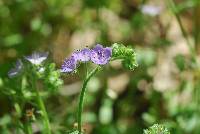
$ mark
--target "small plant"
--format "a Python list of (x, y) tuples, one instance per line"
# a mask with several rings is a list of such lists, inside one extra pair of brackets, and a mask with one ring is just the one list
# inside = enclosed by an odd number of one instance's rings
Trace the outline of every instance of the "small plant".
[(170, 133), (167, 128), (166, 129), (163, 125), (155, 124), (154, 125), (145, 130), (144, 129), (144, 134), (170, 134)]
[[(43, 122), (42, 128), (42, 133), (47, 134), (51, 134), (51, 128), (47, 111), (44, 104), (42, 92), (46, 91), (48, 93), (52, 93), (61, 86), (63, 82), (60, 78), (60, 71), (55, 69), (55, 64), (53, 63), (49, 63), (45, 62), (48, 56), (48, 53), (44, 53), (34, 52), (31, 56), (26, 56), (22, 59), (17, 61), (15, 67), (11, 69), (8, 73), (8, 75), (17, 86), (16, 87), (12, 87), (12, 90), (9, 89), (5, 91), (13, 98), (13, 99), (15, 110), (17, 113), (18, 121), (18, 125), (21, 124), (21, 128), (22, 128), (24, 133), (28, 134), (32, 134), (32, 122), (35, 121), (34, 110), (35, 109), (36, 109), (36, 113), (39, 113), (42, 122)], [(31, 108), (27, 108), (26, 106), (27, 104), (31, 105)], [(24, 117), (24, 121), (19, 120)], [(26, 114), (23, 113), (23, 111), (26, 111)], [(42, 87), (44, 90), (39, 89)]]
[[(112, 61), (118, 59), (122, 60), (123, 65), (124, 67), (129, 69), (132, 70), (137, 66), (135, 57), (135, 53), (132, 48), (128, 47), (126, 47), (123, 45), (115, 43), (112, 47), (105, 47), (105, 49), (102, 45), (98, 44), (92, 49), (85, 48), (81, 50), (74, 52), (70, 57), (65, 60), (61, 68), (61, 72), (70, 73), (75, 72), (76, 68), (77, 70), (78, 65), (82, 63), (86, 65), (85, 67), (86, 73), (82, 87), (79, 99), (78, 112), (78, 118), (77, 116), (78, 124), (78, 131), (76, 130), (69, 134), (76, 133), (82, 133), (82, 117), (83, 105), (84, 97), (86, 90), (87, 85), (92, 76), (94, 76), (97, 72), (101, 70), (103, 66), (109, 63), (109, 61)], [(96, 67), (92, 70), (90, 72), (87, 65), (90, 61), (95, 64), (96, 64)]]

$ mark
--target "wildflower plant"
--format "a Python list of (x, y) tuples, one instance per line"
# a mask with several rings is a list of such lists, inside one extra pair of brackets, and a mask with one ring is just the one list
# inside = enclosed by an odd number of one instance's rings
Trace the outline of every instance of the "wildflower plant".
[[(48, 53), (35, 52), (29, 56), (25, 56), (24, 58), (17, 61), (15, 67), (11, 69), (8, 73), (9, 78), (14, 82), (15, 82), (20, 86), (18, 86), (13, 90), (7, 90), (7, 93), (11, 95), (15, 100), (14, 102), (15, 102), (14, 106), (18, 116), (18, 124), (21, 124), (21, 128), (24, 133), (28, 134), (32, 134), (32, 122), (37, 119), (34, 114), (34, 109), (38, 110), (36, 112), (40, 114), (40, 117), (43, 124), (41, 130), (42, 134), (51, 134), (51, 129), (48, 114), (43, 100), (43, 96), (40, 92), (52, 93), (58, 89), (62, 84), (63, 82), (60, 78), (60, 70), (56, 70), (55, 65), (54, 63), (50, 63), (47, 61), (48, 55)], [(25, 105), (27, 104), (31, 104), (31, 105), (36, 108), (26, 109)], [(20, 118), (25, 118), (25, 121), (21, 121)], [(26, 111), (26, 114), (23, 113), (23, 111)], [(42, 86), (43, 90), (40, 89)]]
[[(84, 98), (88, 82), (89, 82), (92, 77), (106, 65), (110, 62), (114, 60), (121, 60), (124, 67), (128, 69), (133, 70), (137, 65), (136, 60), (136, 56), (134, 51), (131, 47), (127, 47), (121, 44), (114, 43), (111, 47), (104, 47), (98, 43), (93, 49), (85, 48), (78, 51), (73, 52), (69, 58), (65, 59), (60, 69), (56, 69), (55, 63), (51, 63), (47, 60), (49, 53), (34, 52), (34, 53), (28, 56), (24, 56), (24, 58), (17, 61), (15, 66), (8, 73), (9, 78), (17, 83), (19, 83), (16, 89), (12, 90), (7, 90), (10, 95), (15, 99), (14, 103), (15, 110), (17, 114), (18, 123), (22, 127), (19, 127), (19, 132), (22, 131), (27, 134), (33, 134), (32, 126), (32, 122), (38, 119), (38, 116), (34, 115), (35, 111), (40, 114), (40, 118), (42, 122), (42, 126), (41, 130), (42, 134), (50, 134), (52, 133), (49, 119), (47, 111), (43, 100), (45, 96), (43, 96), (42, 92), (46, 92), (48, 94), (53, 93), (64, 83), (60, 77), (61, 73), (65, 73), (69, 74), (75, 72), (78, 68), (80, 64), (85, 64), (85, 69), (86, 71), (85, 76), (80, 94), (78, 107), (77, 114), (77, 119), (78, 125), (77, 129), (73, 130), (70, 134), (83, 134), (82, 127), (82, 115)], [(90, 63), (95, 64), (95, 67), (91, 69), (86, 65)], [(20, 120), (24, 115), (23, 111), (27, 111), (26, 112), (25, 122)], [(26, 109), (25, 105), (28, 103), (32, 105), (31, 109)], [(43, 90), (40, 89), (43, 88)]]
[(85, 48), (81, 50), (74, 52), (69, 58), (65, 59), (65, 60), (61, 67), (61, 72), (66, 73), (71, 73), (76, 71), (79, 66), (77, 65), (82, 63), (87, 65), (90, 62), (96, 64), (96, 66), (93, 70), (89, 71), (88, 70), (87, 66), (86, 65), (85, 71), (86, 69), (86, 76), (85, 76), (80, 95), (79, 99), (78, 110), (77, 120), (78, 122), (78, 130), (74, 130), (74, 131), (69, 133), (72, 134), (77, 133), (82, 134), (82, 116), (83, 106), (84, 96), (86, 91), (87, 85), (90, 79), (107, 64), (111, 61), (116, 60), (122, 60), (122, 63), (125, 68), (132, 70), (137, 66), (136, 60), (136, 56), (134, 51), (131, 47), (127, 47), (121, 44), (116, 43), (111, 46), (113, 47), (103, 47), (102, 45), (98, 44), (93, 48), (91, 49)]

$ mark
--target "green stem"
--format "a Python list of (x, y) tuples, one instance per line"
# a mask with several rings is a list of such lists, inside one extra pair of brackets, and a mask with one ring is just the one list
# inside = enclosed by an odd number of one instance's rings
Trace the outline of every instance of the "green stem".
[(33, 132), (32, 131), (32, 127), (30, 122), (27, 122), (25, 125), (25, 130), (26, 134), (32, 134)]
[(35, 88), (36, 93), (36, 97), (39, 108), (42, 112), (42, 118), (43, 116), (42, 122), (43, 120), (44, 129), (43, 134), (51, 134), (51, 131), (50, 124), (47, 112), (43, 101), (39, 91), (36, 87), (37, 87), (37, 84), (35, 79), (34, 77), (33, 83), (34, 81), (33, 86), (34, 90)]
[[(17, 118), (17, 124), (20, 125), (21, 124), (20, 120), (21, 114), (21, 109), (19, 103), (16, 102), (14, 105), (15, 110), (17, 114), (16, 116)], [(21, 133), (20, 132), (20, 130), (18, 126), (17, 128), (17, 134)]]
[(200, 39), (200, 29), (199, 31), (200, 27), (200, 1), (196, 0), (196, 3), (194, 4), (196, 4), (193, 10), (195, 11), (193, 11), (194, 13), (194, 40), (196, 49), (199, 54), (200, 48), (199, 47), (200, 43), (199, 45)]
[(185, 40), (188, 45), (190, 52), (193, 58), (195, 59), (195, 50), (193, 46), (190, 42), (186, 31), (185, 30), (180, 17), (178, 13), (177, 14), (176, 5), (174, 1), (175, 0), (168, 0), (168, 3), (169, 5), (172, 9), (172, 11), (174, 15), (175, 16), (178, 23), (183, 36)]
[[(20, 119), (22, 115), (22, 112), (24, 100), (20, 101), (17, 97), (15, 100), (14, 107), (16, 112), (17, 122), (18, 127), (15, 129), (17, 129), (16, 132), (18, 134), (22, 133), (20, 132), (20, 128), (24, 130), (22, 131), (27, 134), (31, 134), (33, 133), (32, 130), (31, 121), (30, 123), (27, 119), (23, 125), (20, 120)], [(23, 95), (22, 93), (23, 87), (24, 89), (23, 84), (23, 76), (22, 78), (20, 77), (18, 81), (18, 83), (21, 83), (18, 85), (20, 90), (19, 94), (22, 95)], [(19, 105), (22, 104), (21, 106)]]
[(42, 112), (43, 119), (43, 123), (45, 128), (45, 133), (43, 134), (51, 134), (51, 131), (50, 124), (47, 112), (43, 101), (40, 95), (38, 90), (36, 88), (36, 92), (38, 104), (39, 107)]
[(78, 114), (78, 130), (80, 134), (82, 130), (81, 126), (82, 122), (82, 115), (83, 107), (84, 97), (87, 85), (92, 76), (94, 76), (99, 69), (99, 67), (96, 67), (92, 72), (87, 75), (85, 80), (84, 80), (80, 95), (79, 99)]

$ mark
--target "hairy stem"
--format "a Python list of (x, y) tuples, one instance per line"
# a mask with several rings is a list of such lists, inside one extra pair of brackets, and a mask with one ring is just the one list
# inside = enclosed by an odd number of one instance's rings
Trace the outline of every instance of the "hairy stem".
[(36, 80), (35, 79), (33, 80), (34, 84), (33, 85), (36, 92), (36, 97), (38, 106), (42, 113), (42, 115), (43, 119), (42, 119), (44, 127), (43, 134), (51, 134), (51, 131), (50, 124), (47, 112), (43, 101), (39, 91), (38, 92)]
[(80, 134), (82, 130), (82, 125), (81, 127), (82, 121), (82, 115), (83, 107), (84, 97), (87, 85), (92, 76), (94, 76), (99, 69), (99, 67), (96, 67), (92, 72), (87, 75), (85, 80), (84, 80), (80, 95), (79, 99), (78, 114), (78, 129)]
[(38, 105), (40, 109), (42, 112), (43, 119), (43, 123), (45, 128), (45, 130), (44, 134), (51, 134), (51, 130), (48, 116), (44, 103), (40, 95), (38, 90), (36, 91), (37, 97)]

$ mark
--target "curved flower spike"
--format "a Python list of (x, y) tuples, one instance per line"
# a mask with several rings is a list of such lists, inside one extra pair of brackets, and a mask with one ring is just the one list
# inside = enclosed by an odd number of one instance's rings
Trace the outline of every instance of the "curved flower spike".
[(75, 57), (73, 56), (69, 57), (71, 58), (65, 59), (65, 60), (61, 67), (61, 72), (65, 72), (69, 73), (74, 71), (76, 69), (77, 61)]
[(25, 59), (32, 63), (32, 64), (37, 65), (41, 64), (44, 60), (46, 60), (48, 56), (48, 52), (41, 53), (37, 52), (35, 52), (33, 53), (31, 55), (27, 56), (25, 56)]
[(95, 48), (92, 49), (90, 55), (91, 53), (90, 58), (91, 56), (91, 61), (96, 64), (100, 65), (104, 65), (108, 63), (112, 55), (112, 49), (109, 47), (103, 48), (103, 46), (99, 44), (97, 44)]
[(22, 61), (21, 60), (17, 60), (15, 67), (11, 69), (8, 73), (8, 75), (11, 79), (12, 78), (18, 75), (21, 71), (23, 67)]
[(86, 62), (90, 60), (90, 56), (91, 50), (86, 48), (85, 48), (80, 51), (75, 52), (72, 54), (75, 58), (78, 62), (79, 61)]
[(160, 124), (154, 124), (154, 125), (145, 130), (144, 130), (143, 134), (170, 134), (170, 131), (164, 126)]

